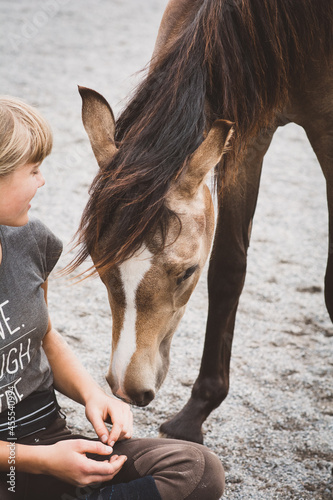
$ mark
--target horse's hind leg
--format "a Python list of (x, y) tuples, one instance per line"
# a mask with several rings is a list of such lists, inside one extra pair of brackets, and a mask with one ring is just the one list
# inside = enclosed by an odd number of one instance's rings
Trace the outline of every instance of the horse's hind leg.
[(321, 116), (317, 123), (316, 119), (312, 120), (308, 123), (303, 124), (311, 144), (322, 168), (326, 180), (329, 217), (329, 234), (328, 259), (325, 280), (325, 300), (328, 312), (333, 323), (333, 117), (331, 113), (323, 126), (325, 119)]
[(229, 385), (229, 368), (235, 318), (239, 298), (244, 284), (251, 225), (256, 205), (263, 159), (275, 130), (262, 133), (248, 150), (244, 160), (236, 170), (235, 179), (223, 190), (221, 199), (219, 203), (219, 212), (208, 277), (209, 299), (209, 308), (205, 343), (201, 366), (199, 375), (193, 387), (191, 397), (183, 409), (173, 418), (161, 426), (161, 433), (168, 436), (202, 443), (202, 424), (213, 409), (217, 407), (227, 396)]

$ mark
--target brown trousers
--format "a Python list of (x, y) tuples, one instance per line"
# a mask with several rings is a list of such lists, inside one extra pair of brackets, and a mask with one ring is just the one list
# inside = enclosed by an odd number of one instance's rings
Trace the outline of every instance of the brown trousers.
[[(111, 482), (102, 484), (126, 483), (147, 476), (152, 476), (163, 500), (218, 500), (222, 495), (224, 488), (224, 470), (218, 458), (204, 446), (184, 441), (164, 439), (133, 439), (117, 442), (114, 447), (114, 453), (120, 455), (126, 455), (128, 459), (121, 470)], [(82, 488), (70, 485), (52, 476), (31, 474), (15, 471), (15, 493), (9, 491), (10, 483), (6, 472), (0, 472), (0, 500), (84, 500), (88, 495), (103, 485), (92, 485)], [(45, 430), (18, 440), (19, 443), (31, 445), (44, 445), (51, 444), (64, 439), (84, 438), (84, 436), (73, 435), (66, 426), (66, 420), (59, 416), (56, 421)]]

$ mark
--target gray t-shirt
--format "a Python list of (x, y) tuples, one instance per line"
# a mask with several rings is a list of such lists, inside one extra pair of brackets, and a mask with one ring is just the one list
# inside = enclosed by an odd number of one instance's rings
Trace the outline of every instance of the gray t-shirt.
[(42, 340), (47, 331), (48, 321), (48, 312), (44, 297), (44, 293), (41, 287), (58, 260), (62, 251), (62, 242), (42, 223), (36, 219), (31, 219), (27, 225), (19, 227), (0, 226), (0, 238), (2, 249), (2, 261), (0, 267), (0, 413), (7, 409), (8, 403), (7, 397), (12, 398), (14, 392), (18, 403), (36, 390), (44, 390), (52, 387), (53, 379), (51, 368), (42, 346)]

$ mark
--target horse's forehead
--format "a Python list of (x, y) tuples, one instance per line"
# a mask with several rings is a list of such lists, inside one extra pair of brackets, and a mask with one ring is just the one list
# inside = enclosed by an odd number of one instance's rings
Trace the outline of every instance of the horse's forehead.
[(144, 246), (138, 251), (130, 258), (125, 261), (119, 266), (119, 270), (122, 281), (124, 285), (125, 291), (124, 289), (126, 295), (126, 291), (136, 289), (149, 269), (151, 268), (153, 255), (146, 246)]
[(174, 265), (176, 266), (183, 263), (185, 265), (188, 263), (192, 263), (193, 259), (197, 260), (199, 257), (202, 241), (201, 236), (203, 232), (201, 228), (204, 224), (193, 222), (190, 224), (183, 220), (181, 233), (177, 239), (175, 240), (173, 244), (166, 245), (163, 253), (156, 260), (161, 262), (164, 264)]
[(165, 274), (165, 269), (176, 269), (180, 272), (182, 267), (187, 267), (200, 260), (201, 246), (200, 239), (190, 238), (179, 238), (171, 245), (167, 245), (163, 252), (153, 254), (145, 245), (134, 255), (119, 266), (119, 273), (125, 298), (125, 304), (135, 300), (135, 296), (138, 289), (145, 290), (146, 284), (149, 288), (154, 283), (153, 276), (160, 280), (163, 275), (166, 279), (168, 274)]
[(185, 197), (180, 189), (175, 186), (171, 188), (167, 197), (167, 203), (170, 209), (177, 213), (189, 214), (197, 215), (201, 215), (206, 212), (207, 204), (206, 206), (208, 191), (208, 187), (207, 189), (203, 186), (198, 190), (194, 196), (190, 197)]
[[(181, 222), (181, 230), (179, 233), (179, 222), (175, 219), (170, 221), (166, 245), (163, 252), (154, 253), (154, 242), (148, 247), (144, 245), (130, 258), (122, 263), (119, 267), (122, 282), (125, 284), (124, 289), (125, 293), (130, 290), (137, 289), (139, 285), (143, 280), (148, 271), (168, 265), (178, 265), (190, 263), (194, 259), (199, 259), (202, 245), (202, 240), (206, 233), (206, 219), (207, 213), (205, 199), (205, 195), (198, 195), (194, 200), (185, 200), (175, 192), (168, 198), (168, 206), (176, 212)], [(155, 236), (159, 239), (159, 234)]]
[(167, 198), (167, 205), (172, 211), (178, 215), (183, 224), (183, 233), (186, 237), (188, 233), (197, 234), (202, 232), (204, 228), (206, 218), (211, 214), (211, 197), (210, 192), (207, 186), (202, 186), (193, 197), (184, 197), (180, 191), (175, 188), (170, 190), (170, 192)]
[(168, 245), (163, 252), (154, 255), (146, 246), (142, 247), (138, 252), (119, 266), (119, 272), (124, 294), (128, 301), (128, 296), (133, 294), (139, 287), (139, 285), (143, 285), (145, 281), (145, 277), (149, 275), (151, 278), (151, 273), (162, 274), (157, 270), (161, 271), (166, 268), (173, 267), (177, 268), (183, 264), (185, 266), (192, 263), (193, 259), (199, 257), (201, 245), (197, 238), (186, 238), (185, 242), (181, 237), (172, 245)]

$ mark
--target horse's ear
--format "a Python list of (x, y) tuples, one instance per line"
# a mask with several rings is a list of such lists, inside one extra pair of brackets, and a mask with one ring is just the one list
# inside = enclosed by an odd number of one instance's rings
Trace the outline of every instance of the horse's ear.
[(111, 107), (102, 95), (91, 89), (79, 86), (78, 88), (82, 99), (82, 118), (85, 129), (87, 133), (95, 156), (98, 163), (101, 168), (105, 167), (109, 164), (117, 150), (114, 139), (115, 131), (115, 122), (113, 113)]
[(218, 164), (226, 150), (230, 139), (233, 133), (233, 123), (225, 120), (216, 120), (213, 124), (207, 136), (203, 142), (191, 156), (189, 160), (189, 165), (187, 170), (180, 182), (179, 188), (183, 191), (188, 192), (191, 196), (195, 194), (205, 179), (207, 174)]

